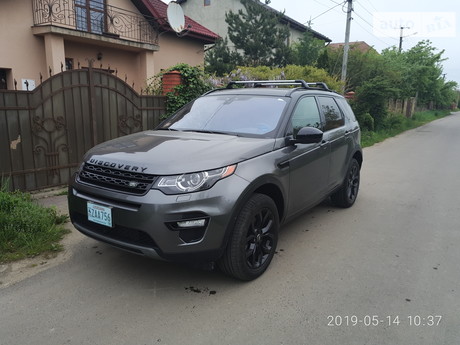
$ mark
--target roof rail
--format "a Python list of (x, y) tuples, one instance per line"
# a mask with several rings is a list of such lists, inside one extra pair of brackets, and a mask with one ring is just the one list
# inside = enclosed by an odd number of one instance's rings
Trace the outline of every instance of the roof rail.
[(226, 88), (231, 89), (235, 85), (244, 85), (253, 84), (253, 87), (270, 86), (277, 86), (298, 85), (306, 89), (321, 89), (327, 91), (333, 91), (323, 82), (307, 82), (303, 80), (251, 80), (249, 81), (233, 81), (229, 82)]

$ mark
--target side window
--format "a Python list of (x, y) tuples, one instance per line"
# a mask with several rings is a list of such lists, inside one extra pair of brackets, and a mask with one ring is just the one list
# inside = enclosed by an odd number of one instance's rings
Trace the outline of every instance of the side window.
[(321, 121), (319, 112), (318, 107), (316, 101), (314, 97), (305, 97), (300, 100), (297, 104), (292, 116), (291, 120), (291, 124), (293, 132), (294, 137), (300, 129), (304, 127), (312, 127), (321, 128)]
[(338, 98), (337, 101), (341, 109), (350, 122), (355, 122), (357, 121), (353, 112), (353, 111), (348, 103), (346, 99), (342, 98)]
[(321, 109), (325, 119), (325, 126), (324, 131), (326, 131), (343, 126), (344, 124), (344, 119), (342, 114), (335, 101), (333, 97), (318, 97)]

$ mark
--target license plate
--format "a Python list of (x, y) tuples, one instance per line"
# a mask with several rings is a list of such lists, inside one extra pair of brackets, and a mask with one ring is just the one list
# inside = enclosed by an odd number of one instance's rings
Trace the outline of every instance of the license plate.
[(87, 212), (88, 220), (108, 227), (112, 227), (112, 211), (111, 207), (108, 207), (97, 204), (95, 204), (91, 202), (87, 202)]

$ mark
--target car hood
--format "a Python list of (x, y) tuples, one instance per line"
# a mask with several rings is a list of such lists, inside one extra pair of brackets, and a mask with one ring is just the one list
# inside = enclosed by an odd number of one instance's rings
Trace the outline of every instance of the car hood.
[(111, 140), (98, 145), (88, 151), (84, 158), (84, 162), (125, 170), (141, 172), (158, 175), (170, 175), (215, 169), (240, 162), (268, 152), (273, 150), (276, 139), (264, 138), (246, 138), (229, 135), (192, 132), (162, 131), (146, 131)]

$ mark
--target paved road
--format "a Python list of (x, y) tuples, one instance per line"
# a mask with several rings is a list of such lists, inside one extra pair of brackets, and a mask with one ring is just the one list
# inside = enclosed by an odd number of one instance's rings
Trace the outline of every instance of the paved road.
[(354, 207), (348, 210), (340, 210), (323, 204), (283, 228), (280, 238), (278, 253), (266, 274), (252, 283), (240, 283), (214, 272), (205, 272), (167, 263), (152, 261), (128, 254), (86, 238), (79, 242), (72, 257), (64, 263), (11, 286), (0, 289), (0, 344), (40, 345), (69, 344), (316, 344), (321, 345), (376, 344), (449, 344), (460, 344), (460, 199), (460, 113), (453, 115), (366, 149), (360, 195)]

